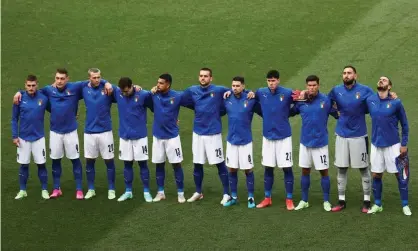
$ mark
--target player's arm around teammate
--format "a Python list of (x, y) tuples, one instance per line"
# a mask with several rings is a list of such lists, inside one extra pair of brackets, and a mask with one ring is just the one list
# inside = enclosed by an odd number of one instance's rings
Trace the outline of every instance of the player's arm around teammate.
[(43, 199), (49, 199), (49, 194), (47, 189), (48, 181), (48, 173), (45, 165), (46, 159), (46, 151), (44, 133), (44, 116), (48, 100), (46, 96), (37, 91), (38, 82), (37, 77), (33, 75), (30, 75), (26, 78), (25, 85), (26, 92), (22, 96), (21, 104), (13, 104), (12, 123), (12, 130), (13, 142), (17, 148), (17, 162), (20, 164), (19, 177), (20, 190), (14, 199), (21, 199), (27, 196), (26, 186), (29, 174), (29, 167), (31, 156), (32, 154), (34, 161), (38, 167), (38, 174), (41, 184), (41, 194)]
[[(70, 77), (67, 70), (63, 68), (58, 68), (55, 73), (54, 83), (38, 90), (49, 98), (49, 107), (48, 111), (51, 113), (50, 120), (50, 138), (49, 142), (50, 156), (52, 163), (53, 191), (49, 197), (53, 198), (61, 197), (62, 193), (60, 182), (62, 172), (61, 159), (65, 156), (70, 159), (73, 165), (73, 173), (76, 186), (76, 199), (83, 199), (82, 182), (82, 165), (79, 156), (79, 151), (80, 147), (77, 129), (78, 125), (77, 120), (78, 105), (79, 101), (82, 97), (82, 89), (90, 83), (90, 80), (72, 82), (68, 82)], [(105, 92), (110, 93), (112, 86), (106, 80), (100, 80), (101, 83), (105, 85)], [(15, 103), (20, 103), (21, 94), (17, 93), (14, 98)]]
[[(387, 76), (381, 76), (377, 84), (377, 88), (378, 92), (367, 99), (367, 104), (372, 121), (372, 140), (370, 162), (371, 160), (371, 170), (373, 177), (373, 191), (375, 203), (367, 213), (372, 214), (383, 212), (382, 199), (382, 191), (383, 183), (382, 178), (384, 172), (395, 174), (398, 182), (398, 186), (400, 194), (403, 213), (408, 216), (412, 214), (408, 202), (408, 179), (405, 179), (404, 175), (409, 176), (409, 173), (398, 169), (396, 163), (397, 158), (407, 156), (407, 148), (409, 131), (408, 120), (402, 102), (398, 99), (394, 100), (389, 97), (389, 92), (392, 87), (392, 82)], [(397, 125), (400, 124), (402, 129), (402, 135), (400, 139)]]

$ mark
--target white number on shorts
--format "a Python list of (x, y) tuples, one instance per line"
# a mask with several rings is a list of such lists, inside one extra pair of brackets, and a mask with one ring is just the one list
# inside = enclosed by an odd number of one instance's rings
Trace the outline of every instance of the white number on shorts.
[(287, 152), (286, 155), (286, 161), (292, 161), (292, 153), (291, 152)]
[(113, 152), (114, 150), (114, 146), (115, 145), (111, 144), (109, 146), (108, 144), (109, 153)]
[(180, 148), (176, 148), (175, 151), (175, 152), (178, 158), (179, 157), (181, 156)]
[(367, 153), (362, 153), (362, 161), (365, 162), (366, 162), (367, 158)]
[(325, 165), (327, 165), (327, 161), (326, 157), (328, 157), (326, 155), (322, 155), (321, 157), (320, 155), (321, 161), (321, 163)]
[(221, 148), (217, 148), (219, 149), (215, 149), (216, 155), (216, 157), (221, 158), (222, 158), (222, 152)]

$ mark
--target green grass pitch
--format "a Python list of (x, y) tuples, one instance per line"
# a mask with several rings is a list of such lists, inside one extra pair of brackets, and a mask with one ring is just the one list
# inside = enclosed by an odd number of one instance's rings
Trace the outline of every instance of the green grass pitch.
[[(52, 1), (2, 0), (2, 54), (1, 129), (2, 249), (7, 250), (200, 250), (251, 250), (260, 249), (280, 250), (382, 249), (417, 250), (418, 179), (416, 175), (418, 132), (416, 74), (418, 67), (418, 2), (411, 0), (370, 0), (366, 1), (304, 0), (201, 1), (183, 0), (176, 1), (94, 0)], [(183, 89), (197, 82), (198, 70), (206, 65), (214, 70), (214, 83), (229, 86), (234, 75), (244, 75), (250, 89), (265, 86), (265, 73), (270, 69), (280, 69), (282, 85), (292, 88), (303, 88), (305, 76), (316, 73), (321, 79), (321, 90), (326, 93), (341, 80), (341, 70), (346, 63), (357, 66), (360, 81), (373, 87), (382, 74), (390, 76), (394, 83), (394, 89), (403, 101), (409, 118), (410, 136), (409, 142), (412, 176), (410, 183), (410, 203), (413, 214), (410, 218), (402, 214), (396, 181), (393, 176), (385, 175), (383, 196), (384, 212), (378, 215), (365, 215), (360, 213), (362, 191), (359, 172), (350, 171), (347, 195), (348, 208), (342, 213), (325, 213), (322, 208), (322, 195), (317, 172), (312, 174), (310, 197), (311, 208), (300, 212), (285, 211), (283, 176), (281, 172), (276, 172), (272, 207), (261, 210), (248, 210), (245, 203), (226, 209), (219, 205), (222, 191), (216, 168), (206, 165), (204, 183), (205, 200), (197, 203), (179, 205), (176, 200), (174, 177), (170, 168), (167, 173), (167, 201), (147, 205), (143, 200), (138, 168), (135, 169), (134, 199), (125, 203), (107, 200), (107, 186), (105, 165), (101, 160), (96, 162), (96, 183), (98, 196), (90, 201), (76, 201), (70, 160), (63, 160), (62, 188), (65, 195), (57, 200), (42, 201), (35, 166), (31, 165), (27, 199), (18, 202), (13, 199), (18, 189), (18, 165), (15, 160), (16, 150), (12, 144), (10, 128), (12, 94), (23, 87), (25, 75), (33, 73), (40, 77), (41, 86), (51, 83), (56, 67), (69, 68), (71, 80), (86, 79), (88, 67), (99, 67), (104, 78), (116, 84), (120, 76), (130, 76), (138, 84), (148, 89), (155, 84), (158, 73), (169, 72), (174, 76), (173, 89)], [(193, 113), (183, 108), (180, 114), (181, 138), (185, 155), (185, 193), (188, 198), (194, 191), (191, 150)], [(253, 123), (254, 149), (257, 203), (263, 198), (263, 170), (260, 163), (261, 145), (261, 121), (256, 115)], [(295, 204), (300, 200), (300, 171), (297, 165), (298, 145), (301, 120), (291, 117), (295, 162)], [(117, 160), (117, 196), (124, 192), (123, 163)], [(334, 204), (337, 199), (336, 170), (331, 168), (331, 197)], [(82, 141), (85, 109), (81, 100), (78, 133)], [(239, 177), (239, 196), (246, 198), (245, 179), (243, 173)], [(117, 110), (114, 104), (112, 111), (115, 138), (117, 143)], [(152, 188), (155, 195), (155, 168), (150, 162)], [(334, 137), (330, 137), (330, 155), (333, 162)], [(331, 135), (336, 123), (330, 118), (329, 129)], [(152, 118), (150, 112), (148, 125), (150, 137)], [(49, 117), (47, 117), (45, 130), (48, 136)], [(223, 134), (225, 139), (227, 126), (225, 118)], [(51, 178), (49, 159), (47, 164)]]

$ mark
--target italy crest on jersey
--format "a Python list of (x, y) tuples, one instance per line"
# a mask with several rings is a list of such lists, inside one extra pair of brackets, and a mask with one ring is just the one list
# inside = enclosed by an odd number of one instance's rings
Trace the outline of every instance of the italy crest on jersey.
[(170, 100), (170, 104), (174, 104), (174, 98), (171, 98)]
[(281, 94), (280, 97), (280, 101), (283, 101), (284, 99), (284, 94)]
[(356, 99), (359, 99), (360, 97), (360, 93), (358, 91), (356, 94)]
[(139, 98), (138, 96), (135, 96), (135, 102), (138, 102)]
[(248, 105), (248, 103), (247, 99), (244, 103), (244, 107), (245, 109)]
[(386, 107), (389, 109), (391, 107), (391, 103), (388, 103)]
[(104, 95), (105, 93), (104, 89), (102, 89), (101, 94)]
[(67, 95), (71, 95), (71, 94), (70, 90), (67, 90)]
[(210, 95), (213, 99), (214, 96), (214, 93), (212, 91)]
[(323, 101), (321, 101), (320, 106), (323, 110), (324, 106), (325, 102)]
[(39, 99), (38, 101), (38, 105), (41, 106), (43, 102), (42, 99)]

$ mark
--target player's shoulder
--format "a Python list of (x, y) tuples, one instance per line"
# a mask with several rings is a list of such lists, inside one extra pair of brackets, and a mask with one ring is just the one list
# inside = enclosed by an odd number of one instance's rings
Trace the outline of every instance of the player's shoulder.
[(366, 101), (369, 102), (379, 100), (378, 94), (374, 92), (369, 96), (367, 97)]
[(261, 87), (257, 89), (256, 92), (263, 93), (269, 92), (269, 88), (267, 87)]
[(38, 91), (37, 90), (36, 95), (35, 97), (39, 99), (48, 100), (48, 97), (42, 93)]
[(357, 85), (359, 89), (369, 92), (374, 92), (372, 88), (367, 85), (366, 85), (362, 83), (357, 82), (356, 85)]
[(289, 88), (281, 86), (279, 86), (279, 88), (280, 92), (284, 93), (288, 95), (292, 95), (293, 90)]
[(340, 83), (336, 85), (331, 89), (331, 92), (343, 89), (345, 89), (345, 87), (343, 83)]

